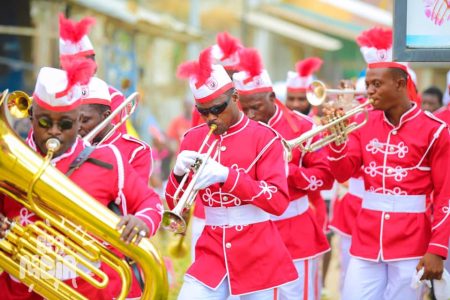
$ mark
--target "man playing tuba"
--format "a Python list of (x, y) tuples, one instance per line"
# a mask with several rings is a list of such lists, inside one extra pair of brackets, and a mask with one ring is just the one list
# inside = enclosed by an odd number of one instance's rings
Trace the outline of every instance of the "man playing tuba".
[[(67, 61), (64, 66), (66, 71), (45, 67), (40, 70), (33, 96), (33, 104), (31, 112), (32, 130), (27, 141), (28, 145), (43, 156), (47, 153), (46, 142), (50, 139), (57, 139), (61, 146), (55, 153), (51, 162), (53, 166), (62, 172), (68, 174), (71, 179), (88, 193), (105, 206), (112, 202), (116, 203), (121, 209), (123, 216), (117, 225), (117, 229), (122, 229), (121, 239), (127, 243), (134, 242), (138, 244), (143, 237), (154, 235), (161, 221), (162, 206), (158, 196), (139, 177), (127, 162), (123, 162), (121, 155), (115, 146), (110, 145), (95, 149), (89, 154), (85, 156), (86, 145), (78, 136), (80, 124), (80, 108), (83, 85), (87, 83), (93, 73), (95, 66), (94, 62), (81, 58)], [(2, 213), (9, 219), (2, 216), (0, 236), (7, 234), (10, 218), (24, 226), (38, 220), (33, 213), (18, 203), (6, 197), (4, 201)], [(55, 272), (57, 276), (89, 299), (111, 299), (115, 296), (109, 287), (99, 290), (82, 280), (77, 279), (77, 274), (73, 272)], [(4, 272), (0, 278), (0, 288), (4, 299), (43, 299), (10, 275)], [(80, 161), (85, 163), (76, 163)]]

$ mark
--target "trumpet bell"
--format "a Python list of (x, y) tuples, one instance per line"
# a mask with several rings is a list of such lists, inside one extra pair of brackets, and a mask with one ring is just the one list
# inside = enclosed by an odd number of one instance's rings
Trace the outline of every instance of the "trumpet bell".
[(316, 106), (323, 104), (326, 98), (326, 87), (324, 83), (320, 81), (313, 81), (310, 85), (306, 93), (306, 96), (308, 101), (311, 105)]
[(172, 211), (165, 211), (163, 214), (161, 226), (165, 229), (172, 232), (177, 233), (183, 233), (186, 231), (187, 225), (185, 221), (181, 216), (177, 214)]
[(32, 102), (32, 98), (24, 92), (22, 91), (14, 91), (8, 96), (7, 103), (8, 109), (11, 115), (16, 118), (25, 118), (29, 116), (29, 109), (31, 106)]

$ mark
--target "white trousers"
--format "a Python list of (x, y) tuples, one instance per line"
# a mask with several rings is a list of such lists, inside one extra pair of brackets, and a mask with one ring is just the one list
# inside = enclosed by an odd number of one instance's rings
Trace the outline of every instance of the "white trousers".
[(419, 260), (415, 259), (391, 262), (373, 262), (351, 257), (346, 276), (343, 292), (342, 300), (358, 300), (362, 299), (367, 300), (411, 300), (420, 299), (421, 292), (419, 288), (416, 290), (410, 287), (411, 279), (415, 271), (416, 266)]
[(339, 234), (340, 240), (339, 246), (340, 248), (340, 287), (341, 295), (344, 286), (345, 278), (347, 271), (349, 263), (351, 257), (349, 252), (351, 244), (351, 236), (350, 236)]
[(192, 216), (191, 223), (192, 221), (192, 231), (191, 250), (191, 257), (192, 261), (195, 261), (195, 247), (198, 240), (205, 226), (205, 219), (203, 219)]
[[(178, 296), (178, 300), (224, 300), (229, 299), (230, 293), (228, 278), (225, 278), (223, 282), (220, 284), (216, 290), (211, 289), (207, 287), (198, 281), (188, 276), (185, 276), (183, 285)], [(270, 289), (268, 290), (260, 291), (244, 295), (239, 296), (239, 299), (244, 300), (274, 300), (274, 289)]]
[(307, 300), (319, 300), (318, 295), (321, 293), (318, 293), (318, 274), (319, 258), (314, 258), (312, 259), (293, 261), (299, 275), (299, 279), (288, 284), (276, 288), (277, 296), (277, 300), (296, 300), (300, 299)]

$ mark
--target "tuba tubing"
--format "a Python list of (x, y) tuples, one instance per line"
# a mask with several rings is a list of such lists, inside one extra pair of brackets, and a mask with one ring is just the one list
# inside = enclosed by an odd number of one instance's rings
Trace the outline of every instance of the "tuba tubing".
[[(168, 293), (167, 275), (164, 263), (156, 248), (152, 245), (148, 238), (143, 238), (138, 245), (124, 243), (120, 238), (120, 233), (116, 228), (120, 218), (84, 191), (58, 170), (51, 166), (44, 169), (39, 179), (33, 184), (33, 179), (36, 173), (40, 172), (45, 160), (32, 150), (18, 138), (7, 122), (5, 112), (5, 91), (1, 100), (0, 113), (0, 146), (2, 150), (0, 157), (0, 191), (20, 202), (25, 206), (31, 208), (35, 205), (40, 207), (35, 213), (45, 221), (49, 216), (51, 225), (59, 221), (58, 229), (69, 227), (64, 223), (64, 219), (79, 226), (84, 230), (95, 237), (111, 245), (121, 253), (135, 261), (141, 268), (146, 285), (142, 293), (142, 299), (167, 299)], [(56, 290), (53, 284), (27, 275), (21, 281), (29, 286), (33, 286), (34, 291), (49, 299), (71, 299), (66, 296), (65, 289), (71, 288), (61, 283)], [(13, 276), (19, 279), (20, 271), (20, 265), (14, 259), (15, 255), (8, 255), (7, 251), (10, 245), (3, 239), (0, 245), (0, 267)], [(116, 256), (103, 246), (100, 256), (107, 264), (115, 261)], [(125, 299), (131, 281), (123, 283), (121, 294), (116, 299)], [(128, 270), (118, 271), (122, 279), (131, 280), (129, 266)], [(32, 194), (34, 204), (27, 201), (28, 187), (33, 186)], [(85, 299), (84, 297), (80, 298), (75, 297), (72, 299)], [(16, 253), (14, 249), (9, 249)], [(64, 216), (63, 220), (60, 216)], [(68, 234), (72, 233), (68, 230)]]

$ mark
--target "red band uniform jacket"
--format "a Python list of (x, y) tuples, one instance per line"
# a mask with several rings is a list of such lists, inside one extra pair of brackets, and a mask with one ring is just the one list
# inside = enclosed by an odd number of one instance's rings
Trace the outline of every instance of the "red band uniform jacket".
[[(276, 227), (269, 219), (268, 214), (282, 215), (288, 204), (288, 192), (285, 167), (280, 137), (271, 129), (249, 119), (241, 113), (241, 119), (225, 133), (219, 136), (212, 135), (208, 143), (208, 147), (214, 138), (218, 140), (217, 148), (213, 151), (213, 156), (217, 153), (216, 161), (229, 168), (229, 175), (223, 184), (214, 184), (200, 191), (197, 199), (201, 199), (205, 206), (206, 218), (206, 225), (196, 245), (196, 259), (188, 270), (186, 275), (194, 278), (212, 289), (216, 288), (227, 278), (233, 295), (245, 294), (275, 287), (296, 280), (298, 276), (287, 249), (284, 245)], [(243, 210), (250, 209), (267, 215), (267, 220), (250, 224), (228, 226), (209, 226), (208, 208), (216, 209), (221, 207)], [(180, 151), (187, 150), (198, 151), (209, 130), (205, 123), (187, 132), (180, 146)], [(170, 208), (174, 208), (173, 197), (179, 183), (171, 173), (166, 191), (166, 199)], [(252, 214), (243, 214), (242, 219), (252, 218)]]
[[(345, 181), (362, 166), (365, 186), (362, 208), (356, 220), (356, 227), (352, 234), (351, 255), (368, 260), (376, 261), (380, 260), (389, 261), (421, 257), (427, 252), (446, 257), (449, 238), (449, 203), (450, 195), (449, 132), (446, 124), (432, 115), (421, 111), (414, 103), (412, 108), (403, 114), (397, 127), (390, 123), (382, 111), (369, 112), (368, 124), (351, 134), (346, 144), (340, 147), (329, 145), (329, 157), (331, 169), (337, 180), (341, 182)], [(433, 191), (434, 195), (434, 214), (432, 220), (426, 215), (425, 200)], [(409, 211), (405, 208), (400, 211), (395, 207), (410, 207), (413, 211), (417, 205), (416, 199), (420, 199), (420, 212)], [(389, 198), (390, 209), (373, 209), (374, 206), (382, 205)]]

